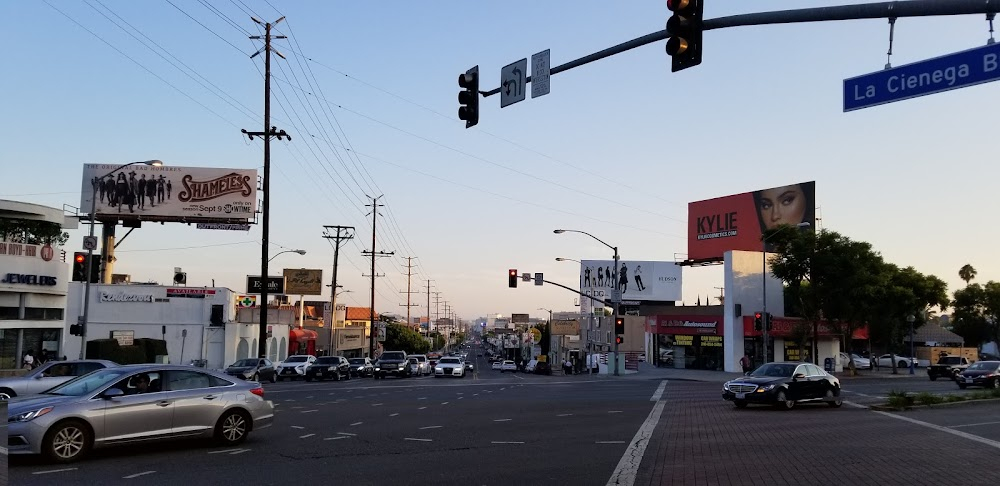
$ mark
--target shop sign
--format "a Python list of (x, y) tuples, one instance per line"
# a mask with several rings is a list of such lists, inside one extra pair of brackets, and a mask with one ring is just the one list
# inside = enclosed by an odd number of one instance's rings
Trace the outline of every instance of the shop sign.
[(117, 340), (120, 346), (130, 346), (134, 344), (134, 331), (128, 330), (114, 330), (110, 332), (110, 338)]
[(701, 347), (723, 347), (723, 341), (721, 336), (700, 336)]
[(362, 347), (363, 335), (363, 329), (340, 329), (336, 331), (337, 333), (337, 350), (356, 349)]
[(167, 297), (203, 298), (207, 296), (213, 296), (217, 293), (215, 289), (193, 288), (167, 288), (166, 293)]
[(649, 331), (658, 334), (672, 334), (695, 335), (705, 334), (710, 335), (721, 335), (721, 317), (713, 316), (653, 316), (648, 319)]
[(17, 284), (47, 286), (55, 286), (57, 283), (56, 277), (50, 276), (11, 273), (7, 273), (0, 282), (0, 283)]
[(122, 292), (114, 292), (100, 291), (100, 301), (103, 302), (130, 303), (134, 302), (137, 303), (153, 303), (153, 296), (150, 294), (133, 294)]

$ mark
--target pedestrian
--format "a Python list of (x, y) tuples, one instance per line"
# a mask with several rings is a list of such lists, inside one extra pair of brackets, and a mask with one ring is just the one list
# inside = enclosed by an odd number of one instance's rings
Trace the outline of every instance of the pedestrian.
[(750, 359), (746, 352), (740, 360), (740, 364), (744, 373), (746, 373), (750, 371)]
[(24, 353), (25, 354), (22, 361), (22, 365), (23, 369), (29, 370), (33, 369), (35, 360), (33, 356), (30, 351)]
[(874, 370), (879, 370), (880, 366), (879, 360), (877, 358), (873, 353), (870, 357), (871, 367)]

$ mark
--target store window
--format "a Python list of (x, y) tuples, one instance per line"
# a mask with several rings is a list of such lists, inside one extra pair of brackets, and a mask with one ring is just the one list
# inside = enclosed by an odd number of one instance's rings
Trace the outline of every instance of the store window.
[(680, 335), (658, 334), (656, 342), (657, 362), (658, 366), (682, 369), (692, 369), (721, 370), (723, 366), (723, 344), (721, 336), (690, 335)]
[(63, 320), (63, 309), (55, 308), (43, 308), (27, 307), (25, 310), (25, 320)]

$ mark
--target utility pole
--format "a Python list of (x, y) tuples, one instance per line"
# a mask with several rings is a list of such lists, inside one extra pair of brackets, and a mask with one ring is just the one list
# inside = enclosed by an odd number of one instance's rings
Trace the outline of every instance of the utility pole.
[(381, 256), (391, 256), (395, 252), (376, 251), (376, 220), (378, 213), (378, 207), (383, 207), (385, 206), (376, 202), (384, 196), (380, 196), (372, 198), (372, 204), (366, 204), (366, 207), (372, 207), (372, 249), (363, 251), (363, 255), (370, 256), (371, 260), (371, 274), (370, 307), (369, 356), (374, 359), (375, 339), (376, 334), (375, 321), (375, 280), (376, 276), (375, 267), (375, 258)]
[[(353, 238), (355, 228), (350, 226), (329, 225), (325, 225), (323, 238), (334, 240), (334, 246), (335, 252), (334, 256), (331, 289), (331, 322), (327, 324), (330, 334), (330, 355), (334, 355), (334, 328), (336, 325), (336, 315), (337, 311), (336, 302), (338, 265), (339, 249), (342, 243)], [(331, 229), (336, 233), (330, 234)]]
[(451, 325), (450, 318), (449, 309), (449, 305), (447, 301), (444, 301), (444, 315), (447, 322), (445, 326), (445, 349), (447, 350), (450, 346)]
[(427, 328), (426, 337), (430, 337), (431, 324), (430, 326), (431, 321), (430, 304), (430, 297), (431, 293), (430, 289), (431, 281), (429, 278), (427, 281), (427, 312), (428, 326)]
[[(435, 295), (435, 304), (434, 321), (436, 329), (437, 327), (437, 322), (440, 318), (440, 312), (439, 314), (440, 304), (440, 297), (441, 291), (437, 291), (432, 293)], [(440, 330), (437, 331), (440, 333)]]
[[(269, 219), (269, 206), (270, 138), (274, 137), (280, 140), (285, 137), (290, 141), (291, 137), (283, 130), (270, 126), (270, 63), (272, 51), (280, 57), (286, 59), (284, 55), (271, 47), (271, 39), (286, 39), (286, 36), (271, 36), (271, 29), (286, 18), (283, 16), (273, 23), (264, 23), (254, 17), (250, 19), (259, 24), (263, 24), (265, 28), (264, 47), (250, 56), (251, 60), (262, 51), (265, 53), (265, 65), (264, 84), (265, 91), (264, 108), (264, 130), (260, 132), (249, 132), (245, 129), (241, 130), (252, 141), (255, 135), (264, 139), (264, 160), (262, 184), (263, 199), (262, 204), (261, 286), (261, 308), (258, 335), (258, 355), (262, 358), (266, 356), (267, 348), (268, 276)], [(251, 36), (250, 39), (259, 40), (262, 36)]]
[[(407, 288), (406, 292), (400, 292), (407, 294), (407, 304), (400, 304), (400, 306), (405, 306), (407, 309), (407, 327), (412, 326), (412, 323), (410, 309), (412, 307), (418, 306), (418, 304), (411, 304), (411, 294), (416, 292), (411, 291), (412, 261), (415, 257), (403, 257), (407, 259)], [(418, 327), (419, 329), (419, 322)]]

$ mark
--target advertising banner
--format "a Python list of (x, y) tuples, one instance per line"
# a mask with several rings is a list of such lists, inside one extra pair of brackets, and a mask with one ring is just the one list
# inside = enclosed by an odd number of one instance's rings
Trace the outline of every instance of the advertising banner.
[[(268, 293), (272, 295), (281, 294), (285, 294), (285, 276), (278, 277), (270, 276), (267, 279)], [(262, 289), (262, 280), (260, 276), (252, 276), (248, 275), (246, 284), (247, 294), (260, 294)]]
[(646, 330), (651, 333), (656, 334), (695, 335), (723, 335), (722, 316), (662, 315), (659, 316), (650, 316), (646, 318), (647, 322)]
[[(614, 279), (613, 260), (582, 260), (581, 265), (580, 280), (582, 293), (604, 299), (613, 299), (616, 290), (620, 292), (622, 301), (681, 301), (682, 268), (672, 262), (642, 261), (619, 261), (619, 270), (616, 283)], [(589, 314), (592, 307), (599, 308), (601, 304), (583, 296), (581, 300), (582, 312)]]
[(285, 281), (285, 288), (283, 293), (291, 295), (322, 295), (322, 269), (284, 269), (283, 274)]
[(151, 166), (138, 164), (119, 169), (121, 164), (84, 164), (80, 211), (88, 214), (96, 196), (95, 214), (97, 218), (104, 216), (127, 219), (136, 217), (156, 221), (209, 221), (243, 223), (254, 219), (257, 199), (257, 172), (253, 169), (235, 169), (200, 167)]
[(355, 329), (343, 328), (335, 330), (337, 334), (336, 343), (336, 350), (345, 350), (362, 348), (364, 344), (364, 328)]
[(806, 182), (689, 203), (688, 228), (688, 260), (722, 259), (725, 252), (730, 250), (761, 251), (763, 247), (761, 238), (764, 231), (783, 225), (795, 225), (809, 222), (809, 227), (802, 230), (812, 231), (815, 226), (815, 181)]

